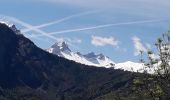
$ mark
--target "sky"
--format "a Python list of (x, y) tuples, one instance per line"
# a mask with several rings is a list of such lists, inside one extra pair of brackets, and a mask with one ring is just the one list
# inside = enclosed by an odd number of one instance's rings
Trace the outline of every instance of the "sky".
[(114, 62), (134, 61), (138, 61), (140, 57), (138, 52), (141, 50), (147, 52), (148, 49), (154, 49), (154, 43), (158, 37), (169, 29), (170, 23), (170, 1), (168, 0), (0, 0), (0, 20), (4, 20), (15, 24), (27, 38), (31, 39), (38, 47), (45, 49), (50, 48), (50, 46), (56, 42), (61, 41), (66, 41), (70, 48), (74, 51), (78, 51), (84, 54), (91, 52), (102, 53), (107, 56), (111, 58)]

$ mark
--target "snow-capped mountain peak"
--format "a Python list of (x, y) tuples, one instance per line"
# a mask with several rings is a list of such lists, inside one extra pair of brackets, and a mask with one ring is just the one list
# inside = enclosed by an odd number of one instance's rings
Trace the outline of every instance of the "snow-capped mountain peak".
[(93, 52), (89, 53), (84, 55), (79, 52), (72, 52), (69, 48), (66, 42), (58, 42), (56, 43), (50, 47), (47, 51), (54, 54), (59, 56), (62, 57), (63, 57), (70, 60), (76, 61), (76, 62), (88, 65), (104, 67), (113, 67), (115, 63), (109, 58), (105, 56), (102, 54), (96, 54)]
[(92, 53), (89, 53), (83, 56), (89, 59), (97, 58), (101, 60), (105, 60), (105, 58), (110, 58), (108, 57), (107, 57), (101, 53), (99, 54), (95, 54), (94, 52), (90, 52)]
[[(139, 72), (143, 72), (144, 64), (140, 63), (132, 62), (133, 61), (128, 61), (121, 63), (116, 63), (113, 61), (108, 57), (102, 54), (96, 54), (93, 52), (87, 53), (89, 54), (84, 54), (84, 55), (79, 52), (73, 52), (71, 51), (66, 43), (67, 42), (58, 42), (60, 43), (55, 43), (52, 47), (47, 50), (49, 52), (64, 58), (75, 61), (76, 62), (87, 65), (90, 65), (98, 67), (104, 67), (108, 68), (121, 69), (127, 71)], [(146, 70), (150, 73), (153, 73), (153, 71), (149, 69)]]
[(58, 42), (54, 44), (54, 46), (53, 44), (51, 48), (53, 48), (57, 50), (64, 51), (70, 51), (71, 53), (71, 51), (66, 43), (67, 42)]
[(81, 56), (83, 55), (79, 52), (76, 52), (77, 55)]
[(87, 58), (92, 58), (96, 57), (96, 54), (93, 52), (91, 52), (85, 55), (83, 56)]
[(125, 62), (116, 64), (115, 67), (116, 65), (116, 69), (121, 69), (129, 71), (140, 72), (143, 70), (144, 65), (141, 63), (136, 63), (131, 61), (127, 61)]
[[(106, 56), (103, 55), (103, 54), (99, 54), (97, 55), (98, 59), (105, 60)], [(108, 56), (107, 58), (109, 58)]]
[(71, 51), (68, 46), (67, 43), (62, 41), (63, 42), (58, 42), (51, 46), (52, 47), (46, 50), (49, 52), (55, 54), (59, 56), (64, 57), (63, 54), (63, 53), (68, 54), (70, 55)]

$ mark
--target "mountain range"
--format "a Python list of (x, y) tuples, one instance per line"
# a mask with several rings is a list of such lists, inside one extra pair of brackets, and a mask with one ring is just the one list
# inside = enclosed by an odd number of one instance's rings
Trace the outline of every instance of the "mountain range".
[[(50, 53), (42, 49), (37, 47), (34, 43), (27, 38), (22, 35), (20, 31), (13, 25), (8, 26), (8, 25), (4, 23), (0, 23), (0, 99), (3, 100), (94, 100), (104, 95), (109, 93), (116, 94), (121, 92), (122, 97), (124, 93), (127, 93), (132, 82), (134, 78), (134, 74), (137, 75), (140, 73), (133, 73), (125, 71), (118, 69), (100, 67), (90, 66), (78, 63)], [(95, 55), (89, 54), (84, 57), (90, 57)], [(103, 59), (101, 55), (98, 55), (99, 59)], [(66, 51), (70, 52), (68, 47)], [(65, 48), (60, 48), (63, 49), (65, 52)], [(117, 99), (117, 96), (113, 97)], [(126, 90), (127, 92), (122, 92)]]
[(67, 42), (58, 42), (51, 46), (52, 47), (47, 50), (50, 54), (51, 53), (55, 54), (61, 57), (63, 57), (67, 59), (75, 61), (82, 64), (90, 65), (95, 66), (99, 66), (97, 67), (102, 66), (107, 68), (111, 67), (114, 67), (115, 63), (109, 58), (105, 56), (102, 54), (98, 54), (98, 55), (93, 52), (89, 53), (85, 55), (84, 55), (79, 52), (72, 52), (66, 43)]
[[(58, 42), (53, 45), (48, 49), (47, 50), (48, 52), (59, 56), (67, 59), (72, 60), (79, 63), (92, 66), (101, 67), (109, 68), (120, 69), (127, 71), (139, 72), (143, 72), (143, 68), (145, 66), (141, 63), (138, 63), (130, 61), (128, 61), (120, 63), (116, 63), (113, 61), (108, 57), (102, 54), (96, 54), (93, 52), (86, 54), (82, 54), (79, 52), (73, 52), (69, 47), (66, 42), (62, 41), (63, 42)], [(149, 69), (148, 71), (150, 71)]]

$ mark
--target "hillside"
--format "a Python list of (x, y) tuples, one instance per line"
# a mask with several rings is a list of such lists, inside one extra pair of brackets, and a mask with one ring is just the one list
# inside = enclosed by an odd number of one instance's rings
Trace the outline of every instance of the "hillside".
[(36, 100), (57, 100), (55, 99), (62, 100), (91, 100), (98, 97), (108, 93), (111, 91), (116, 91), (126, 86), (133, 80), (132, 73), (120, 70), (108, 69), (101, 67), (99, 68), (91, 66), (88, 66), (71, 61), (65, 59), (51, 54), (39, 48), (32, 42), (21, 34), (17, 34), (13, 29), (8, 26), (4, 24), (0, 24), (0, 97), (7, 100), (27, 100), (31, 98), (36, 98)]

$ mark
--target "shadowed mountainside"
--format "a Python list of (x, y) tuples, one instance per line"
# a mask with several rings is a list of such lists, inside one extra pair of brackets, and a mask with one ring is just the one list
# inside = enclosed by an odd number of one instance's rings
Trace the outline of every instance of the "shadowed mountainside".
[[(0, 92), (1, 98), (12, 100), (29, 100), (27, 98), (36, 98), (36, 100), (57, 100), (55, 99), (62, 100), (91, 100), (100, 96), (108, 93), (115, 90), (115, 91), (128, 85), (133, 78), (131, 73), (120, 70), (92, 67), (94, 66), (88, 66), (76, 63), (77, 62), (67, 60), (51, 54), (41, 49), (34, 45), (34, 43), (20, 34), (14, 34), (16, 33), (5, 24), (0, 24)], [(15, 94), (15, 99), (14, 97)]]

